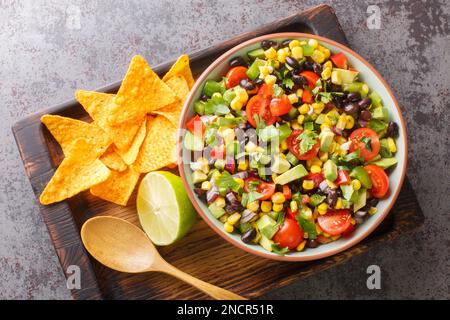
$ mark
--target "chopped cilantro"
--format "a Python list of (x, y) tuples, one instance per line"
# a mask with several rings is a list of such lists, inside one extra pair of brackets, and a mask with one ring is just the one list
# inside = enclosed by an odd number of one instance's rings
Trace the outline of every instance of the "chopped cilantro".
[(303, 154), (307, 152), (312, 149), (312, 148), (317, 142), (318, 135), (314, 132), (309, 130), (306, 130), (298, 136), (297, 139), (300, 140), (300, 153)]
[(362, 141), (365, 145), (365, 148), (370, 151), (372, 151), (372, 144), (371, 144), (372, 142), (371, 138), (366, 137), (362, 137), (364, 138), (361, 138), (361, 143)]
[(282, 83), (286, 88), (291, 89), (293, 88), (294, 84), (293, 80), (290, 78), (286, 78), (284, 79), (283, 79)]

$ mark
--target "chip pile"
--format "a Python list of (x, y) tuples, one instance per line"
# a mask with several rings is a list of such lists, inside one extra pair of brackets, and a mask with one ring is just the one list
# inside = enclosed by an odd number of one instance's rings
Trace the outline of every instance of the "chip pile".
[(174, 165), (177, 159), (176, 150), (177, 127), (182, 107), (193, 85), (194, 81), (189, 65), (188, 55), (181, 55), (162, 80), (151, 69), (142, 56), (134, 56), (117, 94), (109, 94), (98, 92), (78, 90), (74, 95), (93, 120), (91, 123), (55, 115), (44, 115), (41, 120), (60, 145), (65, 157), (40, 196), (40, 202), (45, 205), (61, 201), (88, 189), (94, 195), (108, 201), (125, 206), (137, 184), (141, 173), (145, 173)]

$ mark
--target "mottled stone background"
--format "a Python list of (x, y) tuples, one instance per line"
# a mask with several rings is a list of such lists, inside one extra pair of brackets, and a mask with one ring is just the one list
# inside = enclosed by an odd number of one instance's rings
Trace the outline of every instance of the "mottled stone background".
[[(24, 1), (0, 0), (0, 249), (0, 299), (69, 299), (70, 295), (65, 286), (64, 278), (44, 224), (40, 216), (10, 129), (12, 124), (26, 115), (71, 98), (76, 88), (97, 88), (121, 78), (132, 55), (142, 53), (153, 65), (183, 53), (202, 48), (316, 4), (321, 1), (206, 1), (64, 1)], [(293, 298), (301, 299), (320, 298), (450, 298), (449, 277), (450, 224), (449, 107), (450, 60), (449, 21), (450, 7), (448, 1), (373, 1), (325, 1), (334, 7), (351, 46), (374, 65), (390, 84), (400, 103), (407, 123), (410, 155), (408, 173), (426, 216), (425, 226), (420, 230), (357, 257), (345, 264), (265, 296), (270, 299)], [(379, 264), (382, 270), (382, 290), (369, 291), (366, 287), (366, 267), (371, 264)], [(378, 4), (381, 9), (381, 30), (369, 30), (366, 25), (368, 4)]]

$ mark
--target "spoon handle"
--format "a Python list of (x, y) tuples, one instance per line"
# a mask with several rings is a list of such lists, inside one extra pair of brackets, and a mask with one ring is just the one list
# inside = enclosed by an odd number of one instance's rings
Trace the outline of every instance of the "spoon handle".
[(222, 288), (213, 285), (203, 281), (188, 274), (178, 269), (172, 265), (162, 259), (158, 265), (157, 270), (169, 274), (193, 286), (202, 291), (213, 298), (219, 300), (247, 300), (247, 299)]

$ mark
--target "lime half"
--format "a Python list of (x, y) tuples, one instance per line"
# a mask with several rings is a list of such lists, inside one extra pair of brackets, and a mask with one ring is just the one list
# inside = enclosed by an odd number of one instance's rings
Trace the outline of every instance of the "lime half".
[(186, 193), (180, 177), (169, 172), (161, 171), (155, 171), (147, 174), (143, 179), (139, 187), (137, 198), (137, 210), (140, 222), (143, 229), (155, 245), (163, 246), (172, 244), (186, 234), (197, 220), (197, 214), (190, 201)]

